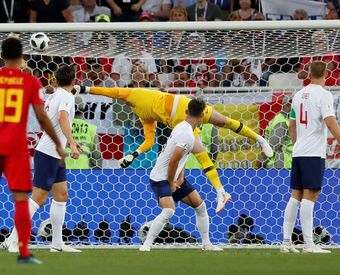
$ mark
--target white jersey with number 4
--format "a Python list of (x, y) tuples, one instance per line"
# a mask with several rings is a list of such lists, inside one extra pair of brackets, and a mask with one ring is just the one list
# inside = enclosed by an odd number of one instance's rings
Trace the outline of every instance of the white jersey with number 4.
[(168, 140), (164, 148), (158, 157), (155, 165), (150, 174), (150, 179), (154, 181), (159, 181), (168, 180), (168, 168), (171, 157), (176, 147), (180, 147), (185, 150), (185, 154), (179, 162), (177, 170), (174, 179), (177, 180), (180, 173), (184, 167), (189, 156), (193, 148), (194, 143), (194, 139), (193, 129), (191, 125), (187, 122), (183, 121), (176, 126), (173, 130), (171, 135)]
[[(45, 109), (52, 123), (53, 127), (57, 134), (61, 143), (64, 148), (66, 147), (67, 140), (62, 131), (59, 122), (59, 111), (64, 111), (68, 112), (70, 125), (71, 125), (74, 118), (75, 112), (75, 100), (73, 95), (65, 90), (61, 88), (56, 88), (53, 94), (49, 96), (45, 103)], [(44, 132), (36, 148), (39, 151), (55, 158), (61, 159), (57, 153), (56, 148), (54, 143), (48, 135)]]
[(327, 134), (327, 127), (324, 121), (324, 119), (330, 116), (334, 116), (333, 98), (332, 94), (319, 85), (311, 84), (302, 89), (294, 95), (292, 103), (292, 109), (290, 118), (296, 120), (296, 127), (297, 135), (296, 142), (293, 149), (293, 157), (317, 157), (326, 158)]

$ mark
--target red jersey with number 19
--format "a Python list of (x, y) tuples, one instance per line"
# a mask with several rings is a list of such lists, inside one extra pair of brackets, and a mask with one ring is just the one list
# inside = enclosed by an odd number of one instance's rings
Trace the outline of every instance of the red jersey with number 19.
[(10, 68), (4, 68), (0, 69), (0, 148), (0, 155), (6, 155), (23, 154), (27, 153), (27, 140), (26, 131), (29, 108), (30, 104), (44, 104), (39, 94), (39, 90), (41, 87), (39, 81), (34, 77), (18, 69)]

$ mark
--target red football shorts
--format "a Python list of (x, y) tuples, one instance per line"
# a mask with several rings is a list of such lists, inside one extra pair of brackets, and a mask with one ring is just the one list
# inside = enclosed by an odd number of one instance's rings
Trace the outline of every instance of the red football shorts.
[(0, 177), (3, 172), (7, 179), (9, 189), (12, 191), (19, 191), (30, 192), (32, 189), (32, 178), (29, 158), (29, 154), (21, 154), (19, 155), (0, 155)]

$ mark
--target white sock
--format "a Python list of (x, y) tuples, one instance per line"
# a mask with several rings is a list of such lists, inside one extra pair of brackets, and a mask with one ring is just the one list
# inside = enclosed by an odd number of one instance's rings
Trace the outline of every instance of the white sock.
[(302, 199), (301, 203), (300, 214), (300, 218), (304, 242), (307, 246), (313, 245), (314, 244), (313, 239), (313, 216), (314, 202), (306, 199)]
[(200, 233), (202, 239), (202, 243), (203, 245), (210, 244), (209, 233), (209, 217), (207, 211), (205, 202), (202, 202), (202, 204), (196, 208), (195, 207), (196, 220), (196, 224), (197, 228)]
[(225, 191), (224, 187), (219, 187), (221, 188), (216, 189), (216, 191), (218, 195), (221, 195), (226, 192)]
[(66, 210), (66, 202), (58, 202), (54, 200), (53, 199), (51, 204), (50, 211), (50, 219), (52, 227), (52, 246), (56, 248), (61, 248), (63, 243), (62, 236), (62, 229), (64, 222)]
[[(32, 219), (35, 213), (40, 207), (32, 198), (29, 198), (29, 210), (31, 219)], [(18, 235), (15, 225), (14, 227), (9, 237), (8, 236), (8, 241), (11, 242), (18, 242)]]
[(176, 211), (170, 208), (164, 208), (160, 214), (154, 219), (147, 234), (147, 237), (144, 243), (146, 245), (151, 246), (156, 238), (157, 238), (164, 226), (174, 214), (175, 212)]
[(291, 239), (294, 227), (296, 222), (298, 210), (300, 206), (301, 202), (292, 197), (291, 197), (287, 204), (284, 214), (283, 232), (284, 238), (284, 242), (287, 243), (291, 243)]

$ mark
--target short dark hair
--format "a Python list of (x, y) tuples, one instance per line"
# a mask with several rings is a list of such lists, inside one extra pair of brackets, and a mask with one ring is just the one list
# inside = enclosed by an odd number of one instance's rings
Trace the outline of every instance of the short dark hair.
[(206, 107), (206, 103), (201, 99), (193, 99), (189, 102), (188, 107), (188, 114), (191, 116), (195, 117), (199, 117), (201, 116), (203, 112)]
[(76, 76), (75, 74), (76, 74), (74, 67), (75, 66), (69, 65), (62, 65), (62, 66), (58, 68), (56, 72), (54, 74), (56, 79), (59, 86), (67, 86), (71, 85)]
[(311, 78), (317, 78), (317, 79), (325, 77), (327, 73), (327, 64), (325, 62), (321, 61), (315, 61), (311, 63), (310, 70)]
[(23, 53), (23, 49), (21, 41), (18, 38), (14, 37), (9, 37), (2, 41), (1, 50), (1, 55), (3, 59), (17, 59), (22, 58)]

